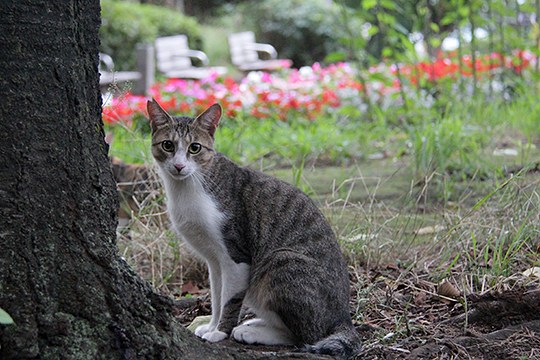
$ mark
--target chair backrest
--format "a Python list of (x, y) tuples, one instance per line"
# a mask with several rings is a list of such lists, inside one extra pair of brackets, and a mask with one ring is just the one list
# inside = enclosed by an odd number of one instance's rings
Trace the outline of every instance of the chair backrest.
[(244, 32), (229, 34), (228, 39), (231, 56), (231, 60), (234, 65), (240, 65), (252, 62), (258, 61), (259, 57), (257, 52), (254, 48), (249, 49), (249, 45), (256, 43), (255, 38), (255, 34), (251, 31), (246, 31)]
[(164, 73), (174, 70), (186, 68), (190, 68), (192, 66), (191, 59), (186, 54), (186, 50), (190, 49), (189, 48), (187, 35), (175, 35), (165, 37), (157, 38), (155, 42), (155, 46), (157, 65), (158, 70)]
[(106, 71), (111, 72), (114, 70), (114, 62), (111, 56), (107, 54), (103, 53), (99, 53), (99, 72), (101, 73)]

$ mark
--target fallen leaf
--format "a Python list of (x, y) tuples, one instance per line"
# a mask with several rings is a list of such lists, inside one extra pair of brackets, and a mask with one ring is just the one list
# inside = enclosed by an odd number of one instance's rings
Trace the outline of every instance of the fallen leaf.
[(509, 148), (506, 148), (502, 149), (496, 149), (493, 151), (493, 155), (496, 156), (517, 156), (518, 154), (518, 150), (516, 149)]
[(389, 156), (388, 152), (384, 151), (384, 152), (373, 153), (373, 154), (368, 155), (368, 159), (371, 160), (379, 160), (384, 159), (389, 157)]
[(421, 228), (415, 231), (415, 234), (418, 235), (427, 235), (436, 233), (444, 230), (445, 228), (444, 226), (440, 225), (437, 225), (433, 226), (429, 226)]
[(181, 290), (182, 296), (184, 296), (188, 294), (196, 294), (200, 293), (200, 290), (197, 285), (192, 282), (193, 281), (188, 281), (182, 285), (182, 292)]
[(415, 305), (422, 305), (426, 303), (427, 298), (427, 294), (424, 292), (419, 292), (415, 295), (414, 300)]
[(203, 325), (208, 324), (211, 320), (212, 316), (210, 315), (206, 315), (204, 316), (199, 316), (194, 319), (187, 328), (187, 329), (193, 333), (194, 333), (197, 327)]
[(449, 282), (445, 280), (442, 280), (444, 281), (440, 283), (437, 288), (437, 294), (443, 297), (454, 299), (458, 299), (460, 297), (461, 293), (454, 285)]
[(369, 240), (376, 238), (376, 236), (372, 234), (358, 234), (349, 237), (345, 239), (347, 242), (353, 242)]
[(14, 323), (13, 319), (12, 318), (6, 311), (1, 308), (0, 309), (0, 324), (9, 325)]
[(527, 277), (535, 277), (540, 278), (540, 267), (533, 267), (524, 271), (522, 274)]

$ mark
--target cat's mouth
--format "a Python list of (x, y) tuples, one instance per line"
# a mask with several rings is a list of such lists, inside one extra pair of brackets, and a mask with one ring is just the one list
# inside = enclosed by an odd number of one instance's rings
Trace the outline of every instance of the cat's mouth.
[(191, 171), (187, 171), (184, 169), (180, 171), (176, 170), (178, 169), (174, 169), (170, 171), (169, 172), (169, 173), (173, 179), (178, 180), (184, 180), (192, 176), (192, 172)]

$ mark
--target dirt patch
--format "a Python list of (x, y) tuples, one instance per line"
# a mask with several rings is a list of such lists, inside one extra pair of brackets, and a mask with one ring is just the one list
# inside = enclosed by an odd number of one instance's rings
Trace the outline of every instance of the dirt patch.
[[(405, 272), (394, 267), (389, 267), (381, 270), (371, 271), (361, 274), (351, 274), (352, 309), (362, 317), (355, 319), (356, 328), (363, 338), (363, 349), (357, 358), (366, 359), (540, 359), (540, 287), (538, 283), (527, 281), (514, 284), (514, 288), (480, 294), (459, 295), (454, 298), (441, 294), (440, 286), (427, 280), (427, 276), (416, 273)], [(187, 325), (197, 316), (210, 314), (210, 306), (208, 293), (199, 297), (178, 301), (178, 319)], [(227, 339), (221, 346), (242, 348), (278, 357), (295, 357), (299, 349), (288, 347), (266, 347), (241, 345)]]
[(454, 358), (459, 357), (485, 359), (536, 359), (540, 358), (540, 290), (519, 289), (507, 293), (495, 294), (488, 294), (481, 296), (471, 296), (471, 310), (468, 316), (459, 315), (444, 321), (430, 337), (416, 339), (418, 344), (426, 343), (410, 349), (410, 353), (402, 357), (408, 359), (441, 358)]
[[(363, 349), (359, 359), (540, 359), (540, 308), (540, 279), (521, 275), (524, 270), (538, 267), (540, 210), (538, 202), (539, 166), (535, 164), (527, 169), (517, 167), (509, 170), (513, 173), (526, 172), (493, 193), (493, 183), (473, 181), (455, 185), (455, 201), (449, 200), (443, 204), (415, 197), (406, 168), (377, 163), (371, 168), (340, 168), (308, 169), (304, 172), (310, 186), (340, 238), (350, 268), (351, 292), (351, 309), (356, 327), (363, 339)], [(120, 231), (119, 245), (124, 255), (144, 278), (160, 291), (178, 299), (177, 318), (187, 326), (195, 317), (210, 314), (210, 301), (205, 267), (192, 259), (169, 231), (161, 192), (138, 198), (134, 187), (135, 204), (146, 205), (133, 209), (130, 226)], [(288, 358), (300, 356), (295, 348), (247, 346), (228, 340), (219, 345), (260, 352), (262, 356)], [(274, 171), (283, 179), (291, 175), (290, 169)], [(136, 185), (135, 181), (127, 179), (125, 185)], [(446, 279), (444, 288), (438, 281)]]
[(524, 278), (515, 281), (512, 288), (505, 287), (482, 294), (461, 294), (453, 297), (441, 295), (441, 286), (430, 282), (427, 275), (416, 273), (406, 273), (394, 269), (378, 272), (368, 303), (364, 310), (364, 320), (370, 327), (360, 326), (364, 340), (364, 349), (358, 358), (367, 359), (455, 359), (459, 358), (472, 359), (540, 359), (540, 288), (537, 281), (531, 282)]

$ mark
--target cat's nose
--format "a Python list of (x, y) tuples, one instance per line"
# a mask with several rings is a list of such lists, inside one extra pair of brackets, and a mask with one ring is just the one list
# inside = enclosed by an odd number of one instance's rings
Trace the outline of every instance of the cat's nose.
[(182, 171), (185, 166), (185, 165), (177, 163), (175, 163), (174, 166), (179, 173)]

